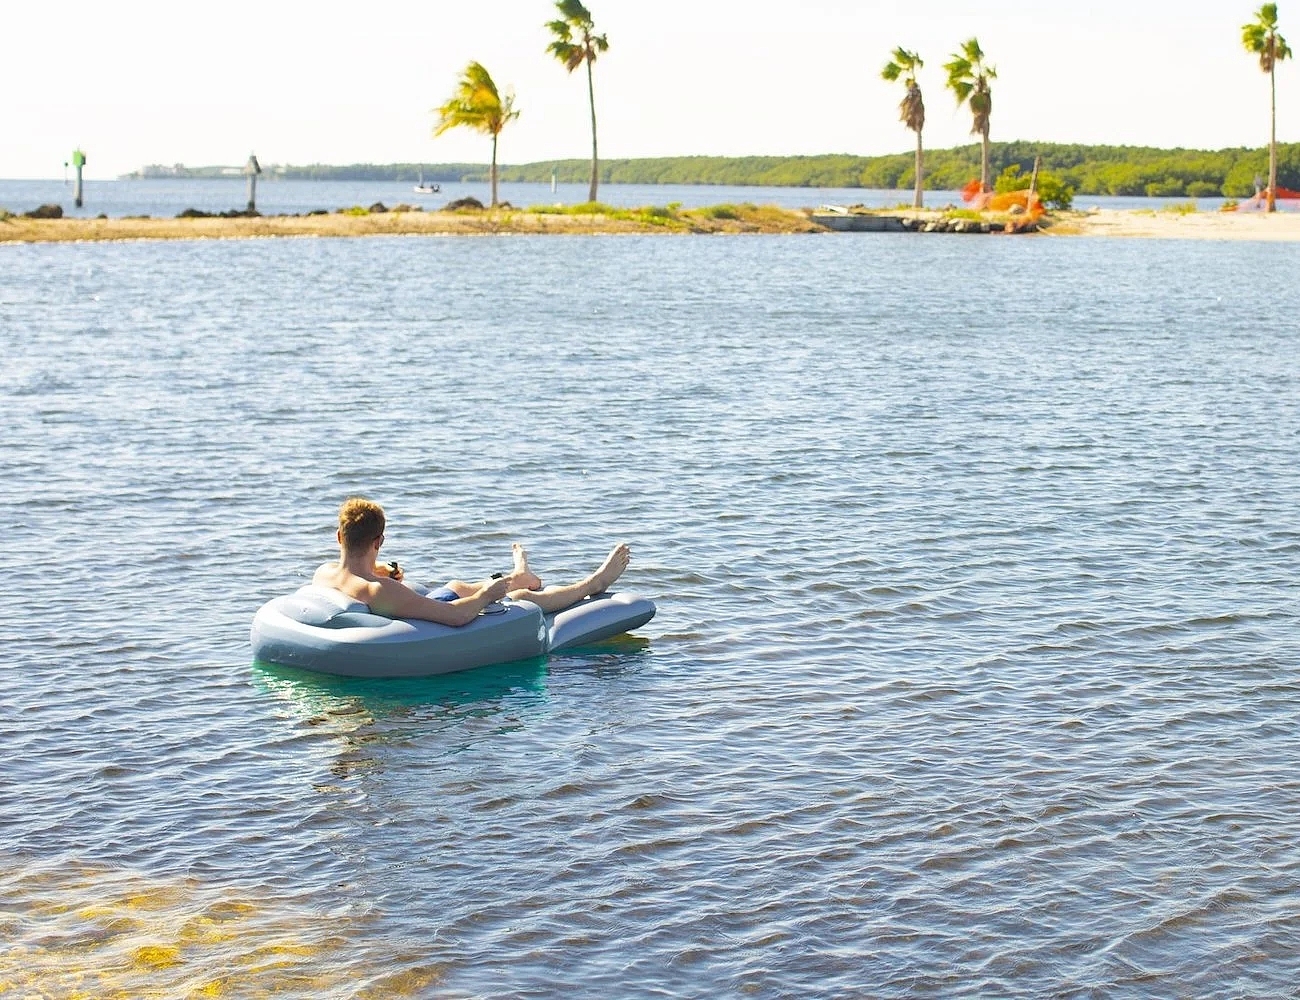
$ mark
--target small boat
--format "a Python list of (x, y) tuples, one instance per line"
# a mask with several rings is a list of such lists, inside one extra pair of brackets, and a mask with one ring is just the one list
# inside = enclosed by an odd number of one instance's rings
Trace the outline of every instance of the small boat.
[[(510, 600), (488, 606), (471, 624), (455, 628), (428, 621), (393, 619), (371, 613), (366, 605), (332, 589), (308, 585), (289, 595), (268, 601), (254, 616), (250, 639), (256, 661), (343, 676), (377, 678), (430, 676), (542, 656), (552, 652), (592, 644), (639, 627), (654, 617), (656, 606), (649, 600), (628, 594), (608, 593), (592, 596), (563, 611), (547, 615), (532, 602)], [(420, 593), (427, 588), (411, 586)]]
[(426, 183), (423, 177), (422, 169), (419, 173), (418, 183), (413, 188), (413, 192), (423, 194), (435, 194), (440, 192), (440, 184), (432, 182)]
[(811, 220), (824, 228), (836, 231), (846, 232), (900, 232), (905, 230), (906, 226), (901, 218), (893, 215), (879, 215), (855, 212), (840, 206), (825, 205), (810, 214)]

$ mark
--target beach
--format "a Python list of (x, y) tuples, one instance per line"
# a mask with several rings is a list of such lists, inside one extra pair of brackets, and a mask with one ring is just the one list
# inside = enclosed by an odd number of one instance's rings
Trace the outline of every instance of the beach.
[(392, 211), (356, 214), (342, 212), (241, 218), (182, 218), (30, 219), (14, 215), (0, 221), (0, 242), (66, 242), (159, 239), (228, 239), (274, 237), (439, 236), (512, 234), (743, 233), (802, 233), (822, 231), (806, 214), (774, 207), (728, 206), (694, 209), (617, 209), (591, 214), (503, 209), (476, 211)]
[(1045, 232), (1056, 235), (1077, 235), (1099, 237), (1213, 240), (1300, 241), (1300, 212), (1279, 212), (1271, 215), (1259, 212), (1185, 212), (1145, 209), (1131, 210), (1096, 209), (1085, 212), (1062, 213)]
[[(773, 206), (721, 205), (694, 209), (615, 209), (593, 214), (505, 209), (477, 211), (393, 211), (363, 214), (334, 213), (243, 218), (178, 218), (30, 219), (15, 215), (0, 220), (0, 242), (76, 242), (125, 240), (224, 239), (279, 237), (437, 236), (512, 234), (786, 234), (826, 232), (806, 211)], [(1041, 232), (1054, 236), (1213, 240), (1300, 241), (1300, 213), (1185, 212), (1167, 209), (1094, 209), (1049, 216)], [(941, 209), (918, 214), (937, 219), (946, 214)]]

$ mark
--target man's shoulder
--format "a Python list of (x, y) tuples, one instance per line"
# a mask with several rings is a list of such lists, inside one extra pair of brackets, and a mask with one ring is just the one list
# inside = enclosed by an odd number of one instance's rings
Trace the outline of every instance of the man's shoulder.
[(325, 563), (317, 569), (313, 577), (313, 584), (337, 590), (354, 599), (369, 603), (374, 596), (382, 592), (381, 582), (377, 580), (370, 580), (340, 568), (337, 563)]

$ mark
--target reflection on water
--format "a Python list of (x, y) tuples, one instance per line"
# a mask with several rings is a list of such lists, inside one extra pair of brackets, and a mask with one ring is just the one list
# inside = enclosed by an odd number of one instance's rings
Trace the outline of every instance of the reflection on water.
[(414, 722), (488, 716), (501, 711), (507, 698), (515, 708), (545, 699), (546, 657), (528, 660), (486, 667), (480, 669), (424, 678), (369, 679), (341, 677), (259, 662), (253, 663), (257, 687), (286, 701), (306, 723), (349, 732), (358, 724), (373, 724), (377, 721)]

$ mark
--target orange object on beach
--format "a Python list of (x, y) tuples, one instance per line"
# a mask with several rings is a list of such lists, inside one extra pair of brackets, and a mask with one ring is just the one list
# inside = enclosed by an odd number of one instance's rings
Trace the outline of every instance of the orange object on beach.
[(1032, 219), (1040, 218), (1046, 212), (1037, 193), (1032, 194), (1027, 189), (992, 195), (989, 199), (987, 204), (988, 210), (1007, 212), (1018, 206)]
[[(1275, 199), (1279, 210), (1288, 211), (1300, 211), (1300, 192), (1279, 186), (1276, 190)], [(1236, 210), (1245, 212), (1256, 211), (1264, 211), (1267, 207), (1267, 189), (1253, 197), (1240, 203)]]
[(981, 180), (977, 178), (970, 181), (961, 190), (961, 196), (964, 202), (970, 203), (976, 200), (980, 196), (985, 193)]

